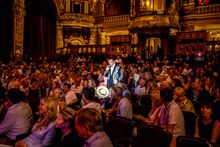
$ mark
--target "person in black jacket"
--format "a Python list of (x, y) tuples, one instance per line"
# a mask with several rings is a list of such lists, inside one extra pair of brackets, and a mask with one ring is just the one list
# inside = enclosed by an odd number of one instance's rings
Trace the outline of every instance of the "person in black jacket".
[(60, 147), (70, 147), (72, 146), (77, 147), (81, 147), (82, 145), (80, 140), (76, 132), (75, 131), (74, 125), (75, 113), (76, 115), (75, 110), (71, 109), (73, 108), (66, 107), (58, 113), (57, 118), (55, 122), (56, 122), (56, 126), (57, 130), (55, 139), (54, 140), (53, 146)]

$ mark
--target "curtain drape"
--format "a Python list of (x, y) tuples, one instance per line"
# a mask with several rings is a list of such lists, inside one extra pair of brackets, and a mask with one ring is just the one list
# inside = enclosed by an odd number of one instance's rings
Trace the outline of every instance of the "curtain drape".
[(10, 60), (10, 53), (12, 53), (12, 39), (13, 41), (12, 32), (12, 20), (13, 22), (12, 15), (12, 7), (13, 3), (12, 0), (3, 0), (1, 1), (0, 10), (0, 61), (7, 62), (11, 61)]
[(44, 16), (28, 16), (26, 17), (25, 26), (25, 34), (24, 45), (25, 43), (24, 50), (24, 54), (33, 59), (34, 60), (36, 60), (40, 58), (41, 57), (50, 57), (54, 55), (55, 55), (55, 42), (56, 26), (55, 22), (51, 20)]
[(25, 30), (24, 37), (24, 56), (27, 58), (34, 60), (38, 60), (41, 58), (47, 57), (51, 57), (55, 55), (55, 51), (56, 31), (56, 9), (54, 4), (52, 0), (34, 0), (31, 4), (27, 6), (27, 14), (25, 17), (25, 27), (24, 32)]

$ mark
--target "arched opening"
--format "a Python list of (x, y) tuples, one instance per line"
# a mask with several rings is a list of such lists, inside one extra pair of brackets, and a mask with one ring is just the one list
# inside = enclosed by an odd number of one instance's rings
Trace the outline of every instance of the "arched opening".
[(24, 41), (24, 58), (27, 60), (31, 59), (36, 60), (40, 58), (47, 57), (51, 57), (55, 55), (56, 28), (56, 24), (57, 12), (55, 4), (53, 0), (26, 0), (25, 3), (26, 11), (27, 13), (25, 17)]
[(13, 9), (12, 11), (13, 5), (13, 0), (3, 0), (1, 1), (0, 10), (0, 44), (0, 52), (1, 52), (0, 56), (0, 60), (4, 62), (6, 62), (10, 61), (10, 56), (11, 58), (13, 54), (12, 53), (13, 37), (12, 33), (13, 23)]

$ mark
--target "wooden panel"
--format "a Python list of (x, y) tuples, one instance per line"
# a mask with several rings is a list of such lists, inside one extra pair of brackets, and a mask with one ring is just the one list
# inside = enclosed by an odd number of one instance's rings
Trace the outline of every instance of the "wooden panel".
[(208, 37), (208, 32), (204, 31), (196, 31), (192, 32), (184, 32), (178, 33), (176, 38), (179, 40), (188, 39), (207, 39)]
[(112, 36), (111, 35), (110, 40), (111, 44), (113, 42), (130, 42), (130, 36), (128, 35), (120, 35), (118, 36)]

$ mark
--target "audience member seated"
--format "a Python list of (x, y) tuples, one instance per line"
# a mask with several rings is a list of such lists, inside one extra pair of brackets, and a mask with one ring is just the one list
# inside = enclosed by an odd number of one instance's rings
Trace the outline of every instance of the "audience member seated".
[(57, 104), (61, 101), (65, 101), (64, 94), (62, 90), (60, 89), (62, 88), (55, 88), (53, 91), (52, 95), (49, 97), (52, 97), (56, 104), (57, 102)]
[(59, 81), (53, 80), (49, 90), (51, 90), (49, 92), (49, 96), (52, 97), (54, 95), (55, 91), (56, 88), (60, 88), (60, 83), (58, 82)]
[(83, 138), (85, 141), (83, 147), (113, 147), (112, 143), (111, 143), (110, 139), (107, 135), (103, 130), (103, 123), (101, 114), (96, 109), (90, 108), (83, 108), (77, 112), (75, 120), (75, 128), (79, 136)]
[(76, 95), (74, 91), (71, 90), (71, 84), (67, 83), (65, 83), (63, 87), (63, 91), (65, 94), (65, 100), (67, 104), (67, 105), (71, 105), (77, 102), (78, 100)]
[(136, 88), (135, 86), (134, 94), (137, 95), (139, 105), (140, 103), (140, 96), (145, 95), (147, 94), (146, 83), (147, 82), (145, 78), (143, 77), (142, 76), (139, 80), (138, 84), (139, 82), (139, 84)]
[(114, 111), (118, 112), (115, 114), (118, 116), (122, 116), (127, 118), (132, 119), (133, 115), (132, 105), (131, 104), (129, 100), (127, 99), (129, 98), (123, 97), (123, 92), (121, 87), (116, 86), (114, 87), (113, 88), (113, 96), (116, 100), (115, 105), (110, 109), (106, 111), (106, 115), (107, 115), (114, 112)]
[(203, 84), (199, 78), (195, 78), (193, 85), (192, 83), (193, 87), (192, 85), (193, 88), (190, 90), (192, 90), (191, 92), (191, 96), (190, 96), (192, 99), (193, 104), (196, 112), (199, 113), (200, 109), (200, 104), (203, 100), (211, 98), (210, 97), (210, 95), (208, 91), (207, 91), (203, 88)]
[(183, 88), (181, 87), (176, 87), (174, 90), (173, 94), (173, 98), (180, 107), (182, 111), (190, 112), (195, 113), (194, 107), (191, 101), (186, 97), (185, 96), (185, 92)]
[(76, 113), (72, 108), (66, 107), (58, 113), (57, 117), (55, 123), (56, 121), (56, 128), (60, 129), (58, 131), (57, 129), (56, 138), (54, 140), (53, 145), (52, 143), (51, 147), (81, 147), (82, 145), (79, 138), (76, 133), (74, 126), (75, 115)]
[(212, 115), (213, 112), (212, 107), (213, 104), (211, 100), (206, 100), (201, 103), (201, 113), (198, 117), (196, 121), (195, 136), (195, 137), (199, 137), (204, 138), (208, 140), (210, 140), (216, 144), (219, 139), (220, 125), (219, 120), (213, 120)]
[(39, 112), (39, 118), (35, 124), (34, 125), (31, 131), (31, 134), (22, 140), (18, 141), (16, 144), (16, 146), (21, 147), (27, 146), (34, 147), (38, 147), (47, 146), (51, 145), (55, 135), (55, 122), (57, 111), (57, 107), (55, 102), (52, 98), (48, 97), (44, 97), (40, 99)]
[(5, 107), (7, 107), (7, 111), (5, 116), (0, 125), (0, 143), (5, 144), (14, 144), (15, 139), (16, 141), (17, 136), (28, 133), (30, 128), (31, 128), (33, 116), (32, 113), (32, 111), (28, 103), (25, 103), (21, 100), (25, 99), (23, 97), (24, 95), (20, 90), (13, 88), (9, 90), (7, 95), (8, 99), (9, 100), (5, 103)]
[(212, 133), (213, 137), (211, 137), (211, 141), (215, 143), (218, 143), (220, 146), (220, 81), (218, 81), (218, 85), (216, 89), (215, 94), (214, 93), (215, 99), (213, 105), (213, 113), (212, 115), (214, 120), (216, 120), (214, 124), (214, 128), (216, 128)]
[(38, 86), (38, 82), (37, 78), (32, 78), (30, 81), (29, 91), (28, 96), (28, 100), (34, 114), (35, 116), (35, 114), (38, 110), (38, 108), (40, 101), (40, 88)]
[(150, 117), (146, 118), (140, 115), (135, 115), (135, 118), (139, 119), (146, 123), (151, 124), (155, 124), (156, 122), (157, 117), (158, 119), (158, 115), (161, 109), (161, 105), (160, 92), (158, 89), (154, 89), (153, 91), (152, 89), (151, 96), (151, 109), (148, 115)]
[(2, 86), (2, 82), (0, 80), (0, 123), (1, 123), (7, 111), (4, 107), (5, 105), (6, 100), (7, 102), (6, 95), (6, 89)]
[(103, 110), (103, 109), (99, 103), (95, 102), (95, 89), (91, 87), (85, 87), (84, 89), (83, 87), (82, 94), (82, 99), (85, 105), (85, 106), (82, 107), (85, 108), (93, 108), (97, 110), (101, 113)]
[(175, 144), (175, 141), (176, 137), (183, 135), (185, 135), (185, 133), (184, 118), (180, 107), (173, 99), (173, 94), (172, 90), (168, 88), (165, 88), (160, 90), (160, 96), (163, 104), (162, 105), (161, 110), (158, 116), (159, 120), (159, 126), (165, 129), (169, 132), (173, 134), (173, 140), (171, 144)]
[(83, 86), (84, 88), (83, 81), (80, 77), (76, 77), (74, 83), (72, 83), (71, 90), (72, 90), (76, 93), (80, 93), (81, 95), (82, 92)]

